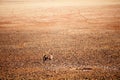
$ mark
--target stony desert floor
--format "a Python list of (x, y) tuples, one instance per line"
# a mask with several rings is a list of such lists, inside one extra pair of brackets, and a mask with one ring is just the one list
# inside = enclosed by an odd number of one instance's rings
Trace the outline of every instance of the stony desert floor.
[[(8, 3), (0, 3), (0, 60), (0, 80), (120, 80), (120, 4), (86, 6), (49, 6), (47, 7), (36, 4), (24, 4), (20, 2), (15, 4), (11, 3), (7, 4)], [(43, 54), (53, 54), (53, 60), (48, 60), (43, 64)]]

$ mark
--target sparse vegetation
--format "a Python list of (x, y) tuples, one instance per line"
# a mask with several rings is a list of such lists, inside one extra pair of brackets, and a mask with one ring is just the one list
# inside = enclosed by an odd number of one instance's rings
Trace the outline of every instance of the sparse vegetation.
[[(14, 5), (10, 7), (2, 4), (0, 8), (0, 79), (3, 80), (120, 80), (120, 20), (119, 16), (120, 12), (120, 5), (105, 5), (93, 7), (86, 6), (82, 7), (78, 6), (60, 7), (48, 7), (50, 8), (35, 6), (37, 7), (30, 7), (26, 6), (24, 9), (23, 6), (25, 4), (19, 4), (15, 7)], [(48, 52), (54, 56), (53, 60), (49, 60), (43, 63), (43, 56)], [(3, 7), (4, 5), (4, 11)]]

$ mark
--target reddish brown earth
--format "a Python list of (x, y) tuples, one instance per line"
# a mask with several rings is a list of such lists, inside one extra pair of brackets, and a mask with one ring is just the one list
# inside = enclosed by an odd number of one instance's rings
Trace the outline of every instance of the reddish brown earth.
[[(38, 6), (19, 4), (15, 5), (11, 5), (3, 4), (0, 5), (0, 79), (3, 80), (60, 80), (120, 80), (120, 5), (110, 5), (88, 6), (63, 6), (51, 7), (53, 6), (45, 7)], [(42, 59), (44, 54), (53, 54), (53, 60), (49, 60), (43, 63)]]

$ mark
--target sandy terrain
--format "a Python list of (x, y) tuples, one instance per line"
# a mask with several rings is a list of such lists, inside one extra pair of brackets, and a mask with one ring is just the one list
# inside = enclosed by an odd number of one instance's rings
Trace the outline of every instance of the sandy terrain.
[[(0, 80), (57, 80), (120, 80), (120, 4), (103, 5), (83, 6), (78, 5), (70, 6), (71, 5), (63, 6), (46, 6), (38, 4), (32, 3), (27, 4), (25, 3), (20, 2), (16, 3), (0, 3), (0, 60)], [(53, 54), (53, 60), (49, 60), (44, 63), (42, 59), (45, 54)]]

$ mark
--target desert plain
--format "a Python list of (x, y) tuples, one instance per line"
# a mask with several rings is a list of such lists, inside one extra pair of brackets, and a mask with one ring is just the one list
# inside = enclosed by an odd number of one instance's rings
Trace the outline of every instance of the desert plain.
[[(58, 2), (54, 3), (40, 2), (15, 1), (1, 1), (0, 2), (0, 80), (120, 80), (120, 3), (111, 4), (113, 3), (98, 4), (90, 5), (92, 4), (85, 5), (77, 3), (76, 4), (72, 3), (66, 3), (62, 4), (62, 2), (58, 3)], [(48, 60), (43, 63), (43, 56), (46, 54), (53, 54), (53, 60)]]

